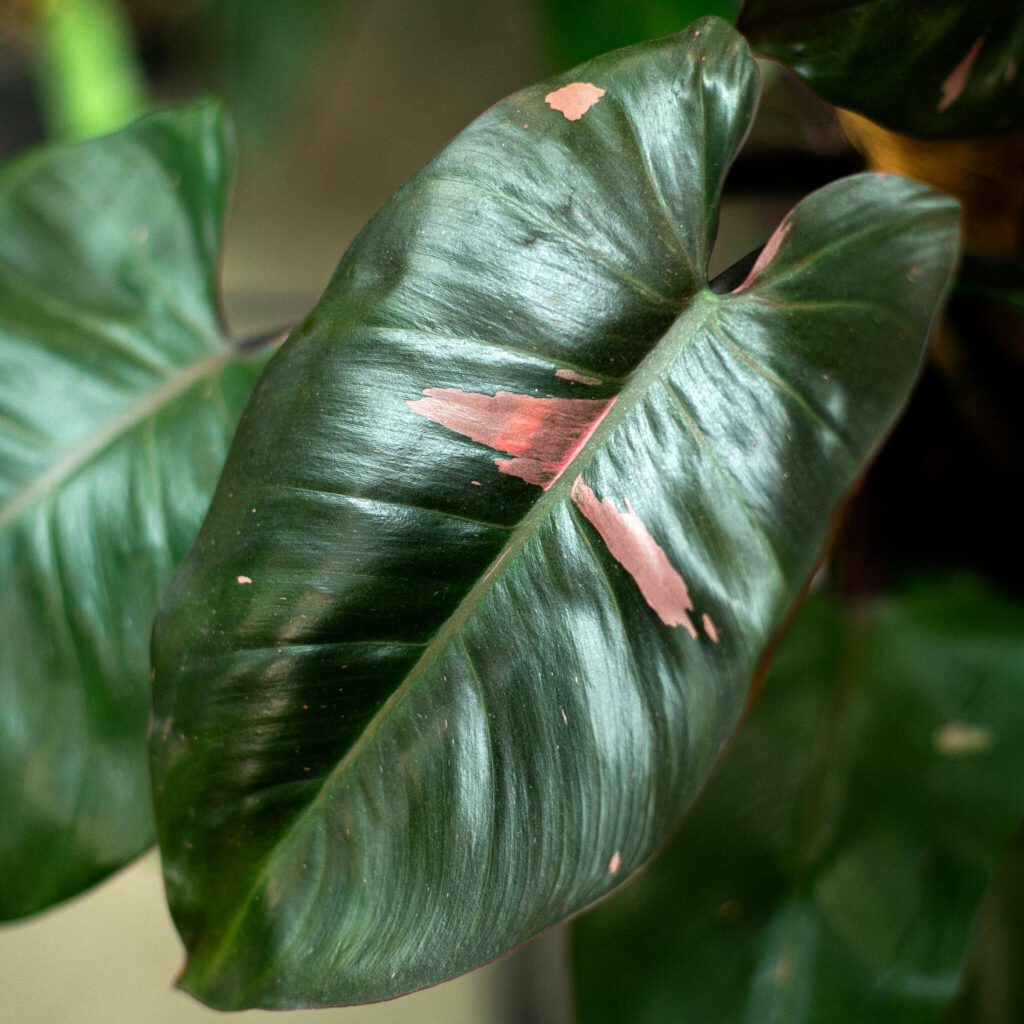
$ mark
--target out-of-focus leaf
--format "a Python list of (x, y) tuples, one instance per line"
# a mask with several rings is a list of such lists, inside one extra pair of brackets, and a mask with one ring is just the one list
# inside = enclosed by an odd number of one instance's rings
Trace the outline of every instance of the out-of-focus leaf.
[(926, 137), (965, 137), (1024, 129), (1024, 7), (1019, 0), (745, 0), (737, 23), (757, 52), (784, 62), (830, 102), (859, 112), (891, 129)]
[(712, 293), (705, 278), (723, 180), (755, 110), (759, 75), (743, 40), (721, 20), (705, 19), (680, 36), (618, 52), (515, 95), (486, 113), (383, 207), (345, 257), (318, 308), (269, 367), (244, 416), (211, 515), (157, 617), (153, 757), (160, 837), (171, 908), (190, 954), (181, 984), (218, 1007), (341, 1003), (394, 996), (485, 962), (608, 892), (649, 857), (699, 791), (741, 712), (754, 668), (817, 559), (830, 515), (906, 399), (956, 254), (957, 208), (949, 199), (904, 179), (863, 174), (814, 193), (785, 220), (746, 281), (730, 294)]
[(924, 1024), (939, 1021), (959, 979), (979, 899), (1024, 807), (1024, 609), (977, 584), (961, 580), (917, 589), (852, 611), (821, 597), (810, 602), (782, 646), (757, 704), (718, 776), (661, 859), (625, 892), (572, 926), (576, 985), (583, 1024), (628, 1020), (637, 1024), (690, 1021), (706, 1024), (864, 1024)]
[(962, 991), (944, 1020), (944, 1024), (1017, 1024), (1024, 1019), (1024, 976), (1020, 970), (1024, 960), (1024, 832), (1019, 832), (1010, 850), (999, 866), (981, 908)]
[(981, 257), (972, 255), (964, 258), (956, 283), (956, 293), (965, 297), (981, 299), (1006, 308), (1024, 316), (1024, 263)]
[(636, 0), (624, 3), (619, 0), (539, 0), (537, 5), (553, 56), (562, 64), (575, 64), (611, 50), (677, 32), (700, 17), (715, 15), (731, 21), (735, 19), (740, 0)]
[(215, 277), (230, 164), (219, 109), (206, 103), (152, 116), (117, 134), (86, 143), (47, 148), (0, 171), (0, 820), (0, 918), (18, 918), (78, 892), (128, 861), (153, 841), (153, 825), (146, 757), (149, 633), (159, 592), (192, 542), (219, 473), (231, 433), (259, 367), (238, 359), (218, 324)]
[(288, 134), (288, 116), (300, 106), (333, 46), (337, 45), (339, 24), (352, 16), (363, 0), (206, 0), (191, 23), (196, 29), (209, 66), (209, 76), (218, 92), (225, 94), (245, 152), (247, 145), (262, 148), (280, 142), (282, 134)]

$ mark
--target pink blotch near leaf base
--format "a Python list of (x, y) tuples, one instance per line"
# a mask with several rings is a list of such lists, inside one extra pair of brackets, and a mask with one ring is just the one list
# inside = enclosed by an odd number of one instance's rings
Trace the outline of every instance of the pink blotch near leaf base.
[(592, 386), (600, 384), (601, 380), (598, 378), (590, 377), (569, 369), (560, 368), (554, 371), (556, 377), (575, 383)]
[(984, 37), (980, 37), (975, 41), (962, 59), (953, 69), (941, 85), (941, 98), (936, 108), (937, 112), (943, 112), (959, 99), (967, 83), (975, 62), (984, 42)]
[(613, 556), (633, 578), (647, 603), (666, 626), (681, 626), (695, 639), (699, 636), (690, 616), (694, 606), (685, 581), (626, 499), (626, 513), (619, 510), (611, 498), (598, 499), (593, 490), (578, 478), (573, 485), (571, 496), (580, 511), (598, 532)]
[(582, 399), (540, 398), (508, 392), (499, 392), (494, 395), (467, 392), (457, 389), (427, 388), (423, 399), (406, 402), (413, 411), (470, 439), (514, 457), (494, 460), (500, 472), (517, 477), (546, 491), (580, 451), (614, 403), (615, 399)]
[(791, 225), (788, 219), (784, 219), (770, 237), (754, 264), (745, 280), (734, 290), (733, 294), (739, 294), (755, 283), (758, 278), (762, 276), (765, 271), (777, 254), (790, 229)]
[(570, 121), (577, 121), (605, 95), (606, 90), (590, 83), (576, 82), (563, 87), (550, 93), (545, 97), (545, 101), (551, 108), (560, 112)]

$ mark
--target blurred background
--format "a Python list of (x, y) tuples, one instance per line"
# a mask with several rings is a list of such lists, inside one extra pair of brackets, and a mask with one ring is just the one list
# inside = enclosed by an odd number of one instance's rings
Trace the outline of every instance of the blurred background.
[[(297, 322), (311, 309), (350, 240), (380, 204), (478, 113), (511, 92), (605, 50), (680, 30), (703, 13), (735, 16), (733, 0), (322, 0), (0, 0), (0, 161), (47, 141), (109, 132), (156, 105), (212, 93), (226, 98), (238, 134), (239, 166), (223, 264), (223, 296), (232, 332), (241, 338)], [(169, 987), (182, 955), (165, 908), (157, 860), (152, 853), (93, 892), (42, 916), (0, 931), (0, 1018), (21, 1024), (186, 1024), (220, 1017)], [(763, 243), (787, 209), (813, 188), (862, 166), (827, 107), (776, 65), (762, 64), (766, 94), (750, 140), (731, 176), (712, 271), (717, 272)], [(555, 931), (495, 965), (435, 989), (376, 1007), (292, 1013), (289, 1022), (556, 1022), (571, 1017), (563, 935)], [(254, 1011), (240, 1015), (247, 1022), (282, 1018)]]

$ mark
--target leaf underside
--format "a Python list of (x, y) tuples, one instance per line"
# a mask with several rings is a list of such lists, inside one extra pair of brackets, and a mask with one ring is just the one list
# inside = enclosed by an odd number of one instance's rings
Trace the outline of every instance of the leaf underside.
[(224, 132), (217, 106), (202, 104), (152, 116), (109, 138), (42, 150), (0, 171), (0, 817), (0, 918), (21, 917), (76, 893), (123, 865), (154, 840), (146, 741), (149, 704), (149, 634), (160, 591), (192, 543), (220, 472), (234, 426), (259, 368), (237, 360), (220, 330), (214, 284), (229, 168)]
[(181, 985), (215, 1007), (323, 1005), (385, 998), (439, 981), (487, 961), (604, 895), (648, 859), (699, 791), (741, 713), (754, 667), (815, 562), (830, 515), (906, 399), (956, 253), (956, 204), (919, 186), (887, 176), (862, 176), (827, 188), (796, 208), (743, 288), (719, 297), (705, 283), (722, 182), (755, 112), (759, 76), (743, 40), (723, 22), (708, 18), (679, 36), (614, 53), (513, 96), (486, 113), (395, 195), (352, 245), (315, 312), (270, 364), (244, 415), (210, 514), (157, 619), (152, 757), (160, 839), (172, 912), (189, 952)]
[(757, 52), (786, 64), (830, 102), (859, 112), (891, 129), (925, 137), (964, 137), (1024, 130), (1024, 7), (1016, 0), (823, 0), (745, 0), (737, 25)]
[(939, 1024), (957, 987), (983, 888), (1017, 826), (1024, 789), (1024, 719), (1019, 710), (1024, 673), (1024, 610), (972, 581), (949, 580), (850, 611), (826, 598), (812, 598), (780, 648), (756, 708), (691, 817), (649, 873), (573, 926), (573, 956), (581, 1024), (628, 1021), (645, 1024), (691, 1020), (717, 1024), (859, 1024), (868, 1020), (899, 1024)]

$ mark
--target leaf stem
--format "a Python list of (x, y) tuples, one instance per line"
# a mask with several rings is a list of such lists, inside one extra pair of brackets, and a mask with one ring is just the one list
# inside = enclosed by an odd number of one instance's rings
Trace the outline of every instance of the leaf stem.
[(141, 116), (148, 107), (144, 77), (136, 55), (131, 31), (119, 0), (42, 0), (36, 45), (35, 72), (46, 122), (52, 137), (68, 140), (87, 138), (112, 131)]

